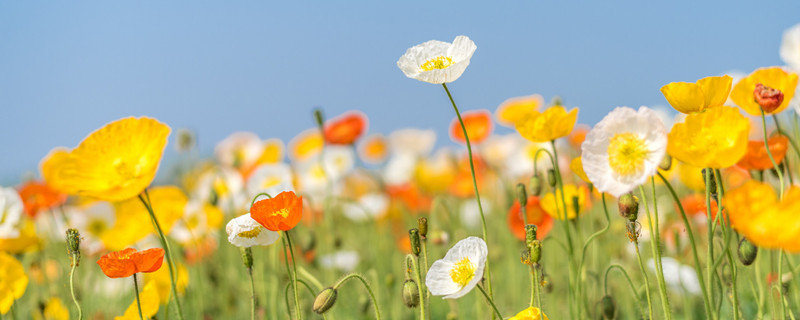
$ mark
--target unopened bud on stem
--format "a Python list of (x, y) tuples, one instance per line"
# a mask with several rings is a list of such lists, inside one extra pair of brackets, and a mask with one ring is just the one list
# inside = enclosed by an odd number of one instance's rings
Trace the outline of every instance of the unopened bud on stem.
[(419, 257), (421, 250), (420, 237), (420, 233), (418, 229), (414, 228), (409, 230), (409, 236), (411, 247), (412, 252), (415, 256)]
[(618, 204), (619, 214), (630, 221), (636, 221), (638, 217), (639, 206), (639, 202), (637, 197), (631, 193), (621, 195), (618, 200)]
[(313, 304), (313, 311), (318, 314), (322, 314), (328, 311), (333, 306), (336, 301), (338, 295), (337, 290), (331, 287), (328, 287), (319, 293), (316, 298)]

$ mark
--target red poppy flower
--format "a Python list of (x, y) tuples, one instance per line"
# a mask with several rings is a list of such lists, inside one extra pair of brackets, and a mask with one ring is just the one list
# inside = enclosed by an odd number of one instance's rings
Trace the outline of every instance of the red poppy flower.
[(33, 218), (38, 212), (52, 208), (64, 203), (67, 199), (67, 195), (57, 191), (45, 183), (41, 182), (30, 181), (20, 187), (18, 191), (24, 205), (25, 214)]
[(251, 217), (267, 229), (273, 231), (287, 231), (295, 227), (302, 217), (303, 209), (303, 203), (302, 196), (298, 197), (291, 191), (285, 191), (272, 198), (264, 199), (257, 202), (251, 207)]
[(162, 265), (165, 251), (161, 248), (154, 248), (142, 251), (138, 251), (132, 248), (128, 248), (123, 250), (109, 253), (101, 257), (97, 262), (104, 274), (111, 278), (115, 278), (128, 277), (139, 272), (146, 273), (153, 272), (159, 269)]
[[(493, 128), (492, 125), (491, 113), (487, 110), (477, 110), (462, 113), (462, 119), (471, 143), (479, 143), (486, 139), (491, 133)], [(456, 118), (451, 122), (450, 129), (450, 134), (452, 139), (461, 143), (466, 143), (463, 130), (457, 118)]]
[(324, 129), (324, 137), (326, 142), (330, 144), (345, 145), (349, 145), (355, 142), (365, 130), (367, 126), (367, 119), (366, 115), (358, 111), (351, 111), (338, 117), (329, 120)]
[[(527, 220), (529, 224), (533, 224), (537, 226), (537, 239), (542, 240), (549, 232), (553, 225), (553, 219), (544, 211), (540, 205), (539, 197), (535, 196), (530, 196), (527, 201), (526, 210)], [(521, 240), (525, 240), (525, 221), (521, 214), (521, 206), (518, 200), (515, 200), (508, 213), (508, 224), (512, 234), (517, 238)]]

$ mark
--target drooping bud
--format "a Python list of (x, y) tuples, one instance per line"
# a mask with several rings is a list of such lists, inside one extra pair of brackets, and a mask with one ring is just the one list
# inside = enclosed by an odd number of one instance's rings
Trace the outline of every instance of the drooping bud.
[(419, 306), (420, 300), (419, 289), (417, 283), (413, 280), (408, 279), (404, 282), (402, 291), (402, 295), (403, 301), (407, 307), (412, 308)]
[(526, 245), (527, 247), (531, 247), (533, 241), (536, 240), (537, 236), (537, 226), (533, 224), (527, 224), (526, 226), (525, 224)]
[(520, 182), (517, 186), (516, 191), (517, 200), (518, 200), (522, 208), (527, 206), (527, 197), (528, 199), (526, 188), (524, 184)]
[(328, 287), (321, 291), (317, 296), (313, 304), (313, 311), (318, 314), (322, 314), (328, 311), (335, 303), (338, 295), (337, 290), (331, 287)]
[(556, 185), (557, 180), (556, 177), (556, 173), (554, 169), (549, 169), (548, 172), (547, 177), (549, 186), (551, 187), (555, 187)]
[(414, 228), (409, 230), (409, 236), (411, 247), (412, 252), (415, 256), (419, 256), (421, 251), (420, 238), (419, 230), (416, 228)]
[(317, 125), (320, 129), (324, 127), (324, 117), (321, 108), (315, 108), (313, 112), (314, 113), (314, 117)]
[(607, 295), (602, 298), (600, 303), (602, 312), (603, 319), (613, 319), (615, 314), (616, 309), (615, 308), (615, 303), (612, 297)]
[(776, 110), (782, 103), (784, 99), (784, 94), (780, 90), (766, 86), (758, 82), (755, 87), (754, 94), (754, 98), (755, 102), (759, 104), (766, 113), (770, 113)]
[(758, 247), (757, 247), (744, 237), (740, 241), (738, 247), (738, 256), (740, 261), (743, 265), (748, 266), (752, 264), (755, 260), (757, 256), (758, 251)]
[(530, 190), (530, 194), (534, 196), (538, 196), (541, 194), (542, 188), (542, 183), (541, 179), (538, 174), (536, 174), (530, 179), (529, 186)]
[(664, 157), (659, 164), (659, 169), (666, 171), (670, 170), (672, 163), (672, 158), (670, 155), (666, 154), (665, 155)]
[(639, 202), (637, 197), (632, 193), (628, 193), (620, 196), (618, 200), (618, 206), (619, 214), (630, 221), (636, 221), (638, 217), (639, 206)]
[(252, 249), (249, 247), (240, 247), (240, 250), (244, 266), (248, 269), (252, 269), (253, 263), (253, 258)]
[(422, 239), (426, 239), (427, 234), (428, 230), (428, 221), (426, 217), (420, 217), (418, 220), (418, 227), (419, 235), (420, 235)]
[(78, 229), (71, 228), (66, 231), (66, 237), (67, 243), (68, 253), (73, 260), (74, 265), (78, 267), (80, 260), (80, 244), (81, 240), (80, 235)]

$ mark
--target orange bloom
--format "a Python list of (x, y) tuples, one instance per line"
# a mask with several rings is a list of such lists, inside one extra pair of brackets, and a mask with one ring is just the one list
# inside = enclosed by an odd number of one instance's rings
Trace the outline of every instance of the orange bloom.
[[(544, 211), (540, 205), (539, 197), (535, 196), (530, 196), (527, 201), (526, 210), (527, 220), (529, 224), (533, 224), (537, 226), (537, 239), (541, 240), (544, 239), (549, 232), (553, 225), (553, 219)], [(521, 206), (518, 200), (515, 200), (508, 213), (508, 222), (510, 230), (515, 237), (521, 240), (525, 240), (525, 221), (521, 214)]]
[(432, 197), (422, 194), (418, 186), (411, 184), (402, 184), (404, 185), (387, 186), (386, 191), (393, 203), (405, 205), (406, 209), (414, 212), (428, 210), (432, 203)]
[(40, 211), (50, 209), (66, 202), (67, 195), (57, 191), (45, 183), (41, 182), (30, 181), (19, 188), (18, 192), (23, 202), (25, 213), (32, 218)]
[[(479, 143), (486, 139), (491, 133), (493, 128), (492, 125), (491, 113), (487, 110), (476, 110), (462, 113), (462, 119), (471, 143)], [(450, 129), (450, 134), (452, 139), (461, 143), (466, 143), (463, 131), (457, 117), (451, 122)]]
[[(773, 166), (766, 149), (763, 141), (749, 141), (748, 144), (747, 152), (743, 158), (738, 162), (738, 166), (748, 170), (762, 170), (771, 169)], [(776, 135), (768, 139), (767, 143), (772, 154), (777, 164), (780, 164), (784, 158), (788, 149), (788, 138), (782, 135)]]
[(569, 144), (575, 149), (580, 150), (582, 144), (591, 128), (586, 125), (580, 124), (574, 127), (573, 131), (569, 134), (568, 139)]
[(163, 248), (154, 248), (142, 251), (138, 251), (132, 248), (128, 248), (123, 250), (109, 253), (101, 257), (97, 262), (105, 275), (111, 278), (117, 278), (128, 277), (136, 273), (149, 273), (158, 270), (162, 265), (165, 252)]
[(330, 144), (341, 145), (349, 145), (359, 138), (365, 130), (367, 126), (367, 119), (366, 115), (358, 111), (351, 111), (328, 121), (328, 123), (324, 129), (324, 137), (326, 142)]
[(302, 217), (303, 207), (303, 201), (302, 196), (298, 197), (291, 191), (285, 191), (272, 198), (264, 199), (257, 202), (251, 207), (251, 217), (267, 229), (273, 231), (287, 231), (295, 227)]

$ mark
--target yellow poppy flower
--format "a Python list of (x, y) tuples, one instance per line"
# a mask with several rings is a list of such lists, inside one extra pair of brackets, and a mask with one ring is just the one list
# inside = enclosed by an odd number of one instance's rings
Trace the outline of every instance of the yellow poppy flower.
[[(156, 283), (153, 280), (145, 284), (143, 289), (139, 294), (142, 314), (145, 319), (151, 319), (158, 311), (160, 298)], [(125, 311), (125, 312), (122, 316), (118, 316), (113, 319), (117, 320), (136, 320), (140, 319), (137, 304), (135, 296), (133, 302), (132, 302)]]
[(697, 167), (725, 168), (736, 164), (745, 154), (747, 150), (750, 122), (736, 108), (728, 107), (719, 107), (710, 109), (703, 113), (690, 114), (686, 117), (685, 121), (674, 125), (668, 136), (667, 152), (676, 159)]
[[(571, 184), (567, 184), (563, 186), (567, 209), (567, 220), (575, 219), (580, 214), (581, 208), (585, 207), (588, 190), (585, 186), (578, 186)], [(544, 195), (541, 200), (541, 205), (547, 214), (554, 218), (554, 219), (563, 220), (563, 206), (560, 189), (555, 192), (556, 193), (551, 192)], [(574, 199), (577, 198), (578, 205), (576, 209), (574, 203)]]
[(8, 313), (11, 307), (17, 299), (21, 298), (25, 291), (29, 280), (21, 263), (12, 256), (4, 252), (0, 251), (0, 314), (4, 315)]
[(728, 193), (725, 198), (725, 206), (729, 213), (731, 222), (734, 228), (757, 246), (772, 249), (781, 249), (791, 252), (800, 252), (800, 244), (797, 240), (800, 236), (800, 218), (796, 214), (800, 209), (800, 187), (792, 187), (786, 193), (783, 200), (779, 201), (776, 193), (770, 185), (750, 180), (739, 188)]
[[(148, 283), (154, 283), (161, 304), (166, 304), (169, 300), (171, 292), (171, 285), (168, 268), (161, 268), (156, 271), (151, 273), (144, 273), (144, 281)], [(176, 287), (179, 294), (183, 294), (189, 282), (188, 273), (186, 267), (182, 264), (177, 263), (177, 268)]]
[(798, 74), (784, 71), (781, 67), (771, 67), (767, 68), (760, 68), (738, 82), (733, 88), (731, 95), (731, 100), (748, 113), (755, 116), (761, 116), (761, 106), (754, 100), (754, 91), (758, 83), (768, 87), (779, 90), (783, 95), (783, 99), (779, 106), (771, 112), (765, 110), (766, 113), (778, 113), (787, 108), (793, 97), (798, 84)]
[(698, 112), (701, 112), (710, 107), (721, 106), (726, 102), (731, 89), (732, 78), (728, 75), (716, 77), (707, 77), (699, 80), (695, 83), (681, 82), (672, 82), (662, 87), (661, 91), (671, 106), (678, 111), (686, 114)]
[(7, 252), (16, 254), (39, 248), (40, 240), (37, 236), (33, 221), (27, 220), (20, 225), (18, 236), (11, 238), (0, 238), (0, 252)]
[(573, 128), (577, 119), (578, 110), (576, 107), (568, 112), (563, 106), (553, 106), (543, 112), (533, 111), (527, 118), (516, 123), (516, 129), (525, 138), (533, 142), (547, 142), (569, 135)]
[(289, 141), (289, 156), (291, 160), (302, 162), (315, 156), (321, 152), (324, 146), (325, 142), (324, 138), (317, 128), (311, 128), (313, 129), (308, 129), (302, 132)]
[(135, 197), (148, 187), (154, 178), (171, 130), (168, 126), (154, 119), (145, 117), (139, 118), (129, 117), (112, 122), (92, 133), (81, 142), (79, 146), (68, 153), (64, 151), (56, 151), (43, 161), (42, 170), (48, 184), (61, 191), (69, 194), (94, 197), (99, 199), (111, 201), (121, 201)]
[[(129, 199), (129, 200), (116, 204), (116, 221), (113, 227), (102, 234), (102, 241), (108, 250), (120, 250), (130, 246), (150, 234), (155, 232), (148, 212), (143, 204), (137, 199)], [(182, 216), (188, 200), (186, 196), (179, 188), (173, 186), (153, 187), (149, 192), (151, 202), (153, 206), (153, 210), (162, 229), (166, 231), (171, 230), (176, 221)]]
[[(44, 308), (44, 318), (40, 318), (38, 319), (51, 320), (69, 320), (69, 311), (60, 299), (56, 297), (51, 297), (48, 301)], [(37, 316), (40, 314), (36, 313), (35, 316)]]
[(678, 172), (680, 180), (685, 186), (692, 190), (700, 192), (704, 192), (705, 188), (705, 184), (704, 177), (702, 171), (703, 168), (694, 166), (681, 162), (674, 163), (678, 166)]
[(539, 308), (535, 307), (530, 307), (525, 309), (509, 319), (510, 320), (549, 320), (546, 314), (543, 313)]
[(505, 126), (512, 127), (518, 122), (524, 120), (538, 110), (543, 103), (544, 100), (542, 96), (538, 94), (533, 94), (535, 95), (511, 98), (505, 101), (496, 109), (495, 114), (498, 123)]
[(573, 158), (570, 164), (570, 169), (582, 180), (587, 183), (591, 183), (591, 182), (587, 176), (583, 168), (582, 159), (581, 157), (575, 157), (577, 158)]

